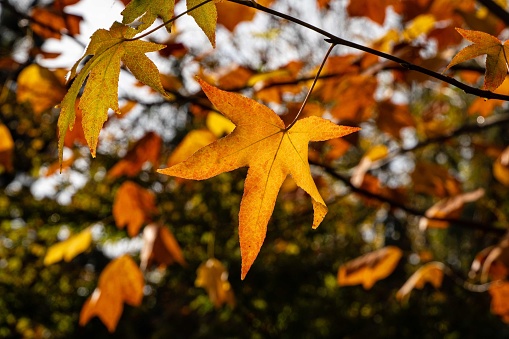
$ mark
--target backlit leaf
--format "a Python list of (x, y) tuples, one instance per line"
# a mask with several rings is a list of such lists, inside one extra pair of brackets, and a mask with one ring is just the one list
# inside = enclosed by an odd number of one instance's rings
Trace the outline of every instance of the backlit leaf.
[[(215, 34), (217, 19), (217, 12), (216, 5), (213, 0), (190, 12), (189, 15), (192, 16), (198, 25), (203, 31), (208, 38), (214, 48), (215, 48)], [(204, 2), (204, 0), (186, 0), (188, 10)]]
[(459, 28), (455, 29), (466, 39), (474, 43), (462, 49), (451, 61), (444, 71), (457, 64), (479, 56), (486, 54), (486, 68), (484, 84), (482, 88), (489, 91), (493, 91), (501, 85), (507, 74), (507, 58), (506, 56), (509, 52), (509, 42), (507, 41), (503, 43), (497, 38), (489, 34), (483, 32), (466, 30)]
[(228, 281), (228, 273), (222, 263), (218, 259), (212, 258), (199, 266), (197, 270), (197, 277), (195, 281), (195, 286), (205, 288), (211, 301), (217, 309), (226, 303), (231, 307), (235, 307), (235, 299), (233, 291), (229, 282)]
[(354, 127), (339, 126), (327, 120), (316, 117), (310, 117), (299, 120), (293, 127), (286, 131), (283, 121), (275, 112), (255, 101), (234, 93), (225, 92), (198, 80), (209, 99), (221, 113), (231, 120), (236, 126), (235, 130), (227, 136), (201, 149), (185, 161), (169, 168), (157, 171), (164, 174), (189, 179), (201, 180), (245, 166), (249, 167), (239, 214), (239, 232), (242, 262), (241, 278), (244, 278), (259, 252), (265, 237), (268, 223), (273, 211), (278, 192), (285, 178), (290, 174), (299, 187), (303, 188), (311, 197), (314, 210), (313, 228), (318, 227), (327, 212), (327, 208), (313, 181), (308, 164), (308, 142), (313, 141), (322, 141), (343, 136), (359, 130)]
[(222, 115), (215, 112), (211, 112), (207, 115), (206, 124), (208, 129), (217, 137), (221, 137), (230, 133), (234, 130), (235, 126), (233, 123)]
[(79, 106), (83, 113), (83, 119), (82, 123), (85, 136), (93, 157), (95, 157), (99, 133), (108, 116), (108, 110), (111, 109), (117, 113), (121, 113), (118, 106), (118, 84), (121, 61), (125, 64), (136, 78), (165, 96), (167, 96), (161, 84), (159, 72), (154, 64), (144, 53), (161, 50), (165, 46), (145, 41), (137, 40), (127, 40), (134, 37), (136, 30), (115, 21), (110, 30), (100, 29), (93, 34), (85, 55), (94, 55), (86, 63), (81, 71), (76, 75), (76, 69), (84, 57), (77, 61), (71, 70), (70, 79), (72, 83), (61, 104), (61, 111), (58, 123), (59, 133), (59, 156), (62, 161), (63, 145), (66, 131), (73, 128), (75, 117), (75, 101), (86, 79), (87, 81)]
[(439, 262), (430, 262), (421, 267), (415, 272), (412, 275), (401, 288), (397, 291), (396, 298), (400, 301), (407, 301), (410, 295), (411, 291), (415, 288), (422, 289), (426, 283), (430, 283), (432, 285), (436, 288), (438, 288), (442, 285), (444, 265)]
[(150, 221), (153, 214), (157, 212), (155, 204), (155, 197), (153, 193), (130, 181), (125, 181), (120, 187), (116, 193), (113, 208), (113, 216), (116, 224), (119, 229), (127, 228), (128, 235), (132, 237), (137, 235), (142, 225)]
[(362, 284), (365, 289), (370, 289), (376, 282), (385, 278), (393, 272), (402, 256), (402, 251), (398, 247), (392, 246), (388, 246), (366, 254), (344, 264), (339, 268), (338, 275), (338, 282), (339, 286), (349, 286)]
[[(142, 31), (151, 26), (158, 17), (162, 19), (165, 22), (169, 21), (173, 16), (175, 0), (131, 0), (122, 12), (123, 18), (122, 23), (129, 24), (139, 18), (141, 24), (137, 26), (136, 30)], [(170, 32), (171, 28), (171, 24), (166, 26), (167, 31)]]
[(70, 261), (79, 254), (87, 250), (90, 246), (92, 242), (92, 236), (90, 227), (85, 229), (85, 230), (76, 235), (72, 236), (66, 240), (51, 246), (48, 250), (45, 256), (44, 261), (44, 265), (50, 265), (57, 262), (61, 260)]
[(133, 306), (140, 306), (143, 296), (144, 279), (142, 274), (136, 263), (128, 255), (124, 255), (108, 263), (102, 272), (99, 279), (98, 285), (92, 294), (86, 301), (81, 310), (79, 323), (82, 326), (86, 325), (92, 317), (97, 316), (103, 323), (111, 333), (114, 332), (123, 310), (123, 306), (124, 302)]

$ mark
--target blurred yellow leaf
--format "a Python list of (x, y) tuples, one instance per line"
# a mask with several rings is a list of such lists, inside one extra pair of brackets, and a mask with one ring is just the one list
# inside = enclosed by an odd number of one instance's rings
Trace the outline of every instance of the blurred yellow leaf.
[(415, 272), (412, 275), (401, 288), (397, 291), (396, 298), (400, 301), (407, 301), (410, 295), (411, 291), (415, 288), (422, 289), (426, 283), (430, 283), (432, 285), (436, 288), (438, 288), (441, 286), (443, 278), (443, 272), (445, 267), (442, 263), (438, 262), (430, 262), (421, 267)]
[(123, 302), (133, 306), (140, 306), (143, 296), (144, 279), (142, 274), (136, 263), (127, 255), (123, 255), (109, 263), (104, 269), (99, 279), (98, 285), (92, 294), (86, 301), (81, 310), (79, 323), (82, 326), (86, 325), (92, 317), (97, 316), (105, 325), (110, 333), (114, 332), (123, 310)]
[(377, 281), (385, 278), (393, 272), (401, 258), (403, 253), (398, 247), (392, 246), (388, 246), (366, 254), (344, 264), (339, 268), (338, 275), (338, 282), (339, 286), (349, 286), (361, 284), (363, 285), (364, 289), (370, 289)]
[(228, 281), (228, 273), (222, 263), (218, 259), (212, 258), (199, 266), (197, 270), (197, 277), (195, 281), (195, 286), (205, 288), (211, 301), (217, 309), (226, 303), (231, 307), (235, 307), (235, 299), (233, 291), (229, 282)]
[(66, 240), (51, 246), (48, 250), (45, 256), (44, 261), (44, 265), (50, 265), (57, 262), (61, 260), (70, 261), (79, 254), (87, 250), (90, 246), (92, 242), (92, 236), (90, 228), (86, 228), (85, 230), (76, 235), (72, 236)]
[(0, 173), (2, 168), (9, 172), (13, 170), (12, 159), (14, 147), (14, 142), (12, 138), (11, 134), (6, 125), (0, 124)]
[(402, 34), (405, 41), (411, 42), (415, 39), (421, 35), (427, 34), (430, 30), (434, 28), (436, 22), (435, 17), (431, 14), (422, 14), (413, 19), (410, 23), (406, 25), (405, 29)]
[(44, 111), (57, 105), (63, 98), (67, 91), (65, 85), (65, 73), (53, 72), (48, 69), (36, 64), (31, 64), (23, 69), (18, 76), (17, 89), (17, 101), (21, 103), (28, 102), (32, 107), (35, 114), (39, 114)]
[(230, 133), (235, 129), (235, 125), (228, 119), (222, 115), (215, 112), (210, 112), (207, 116), (206, 123), (207, 127), (217, 138), (222, 137)]
[(175, 149), (172, 153), (168, 159), (167, 165), (172, 166), (185, 160), (188, 158), (198, 150), (205, 146), (206, 146), (217, 140), (216, 136), (208, 130), (204, 129), (200, 129), (198, 130), (194, 130), (189, 132)]

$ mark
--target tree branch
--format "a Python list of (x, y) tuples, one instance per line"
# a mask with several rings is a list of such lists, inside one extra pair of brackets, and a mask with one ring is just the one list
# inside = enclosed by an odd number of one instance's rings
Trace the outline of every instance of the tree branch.
[(250, 0), (228, 0), (231, 2), (250, 7), (256, 8), (256, 9), (292, 22), (316, 32), (326, 37), (327, 42), (349, 47), (369, 53), (397, 63), (409, 70), (413, 70), (450, 84), (460, 89), (469, 94), (488, 99), (497, 99), (507, 101), (509, 101), (509, 95), (505, 95), (492, 92), (469, 86), (455, 79), (439, 73), (430, 70), (389, 54), (343, 39), (313, 25), (301, 20), (275, 10), (263, 6), (259, 4), (255, 7)]
[(509, 13), (503, 8), (494, 1), (490, 0), (477, 0), (480, 4), (484, 5), (489, 11), (500, 19), (504, 22), (506, 26), (509, 26)]

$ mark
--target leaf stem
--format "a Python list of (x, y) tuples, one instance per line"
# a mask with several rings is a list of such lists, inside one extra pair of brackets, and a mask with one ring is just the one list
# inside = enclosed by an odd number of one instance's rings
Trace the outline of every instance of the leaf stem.
[(125, 39), (125, 41), (131, 41), (138, 40), (151, 34), (163, 27), (164, 27), (176, 20), (184, 15), (189, 13), (198, 8), (212, 1), (213, 0), (205, 0), (205, 1), (199, 4), (168, 20), (159, 25), (152, 29), (138, 36), (129, 39)]
[(328, 58), (331, 52), (336, 45), (335, 43), (331, 43), (331, 44), (319, 68), (311, 86), (300, 108), (293, 121), (284, 129), (287, 131), (295, 124), (303, 110), (310, 96), (310, 95), (314, 88), (326, 61)]

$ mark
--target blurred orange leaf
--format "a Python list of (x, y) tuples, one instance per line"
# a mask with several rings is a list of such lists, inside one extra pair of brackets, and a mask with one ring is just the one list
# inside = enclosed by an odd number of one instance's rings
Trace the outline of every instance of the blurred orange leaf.
[(401, 2), (397, 0), (380, 0), (376, 1), (364, 0), (350, 0), (347, 9), (349, 16), (354, 16), (367, 17), (373, 21), (381, 25), (384, 23), (386, 14), (386, 8), (389, 6), (393, 6), (394, 11), (398, 13), (401, 9)]
[(154, 224), (150, 224), (145, 227), (143, 231), (143, 246), (140, 253), (140, 266), (142, 270), (150, 268), (153, 263), (159, 264), (159, 266), (164, 267), (168, 266), (176, 262), (185, 267), (186, 263), (182, 251), (176, 239), (167, 227)]
[(148, 132), (144, 137), (137, 141), (133, 147), (128, 152), (125, 157), (116, 163), (107, 173), (108, 178), (116, 178), (124, 175), (130, 177), (136, 176), (142, 169), (145, 163), (148, 162), (152, 163), (153, 167), (157, 167), (159, 164), (159, 158), (162, 141), (160, 137), (155, 132)]
[(51, 246), (48, 250), (45, 256), (44, 261), (44, 265), (50, 265), (57, 262), (61, 260), (70, 261), (79, 254), (87, 250), (90, 246), (92, 242), (92, 236), (90, 227), (86, 229), (78, 234), (71, 236), (67, 240), (63, 241)]
[(363, 285), (364, 289), (370, 289), (377, 281), (385, 278), (393, 272), (401, 258), (403, 253), (398, 247), (392, 246), (388, 246), (366, 254), (348, 262), (340, 266), (338, 273), (338, 282), (339, 286), (349, 286), (361, 284)]
[(155, 205), (155, 197), (153, 193), (144, 189), (135, 183), (130, 181), (125, 181), (120, 187), (116, 193), (113, 206), (113, 216), (116, 224), (119, 229), (122, 229), (127, 226), (127, 232), (130, 237), (136, 236), (139, 232), (141, 226), (151, 220), (151, 216), (157, 212), (157, 209)]
[(31, 28), (35, 33), (43, 38), (51, 38), (60, 39), (63, 32), (67, 33), (74, 36), (80, 34), (79, 25), (83, 18), (80, 16), (69, 14), (54, 8), (47, 8), (37, 7), (32, 10), (31, 17), (35, 19), (31, 23)]
[(412, 116), (409, 111), (408, 105), (401, 105), (395, 104), (388, 100), (377, 103), (378, 111), (378, 115), (376, 121), (378, 128), (383, 131), (387, 133), (397, 139), (401, 139), (400, 132), (402, 128), (407, 127), (411, 127), (415, 126), (415, 122)]
[(444, 267), (443, 263), (437, 262), (430, 262), (421, 267), (415, 272), (412, 275), (406, 282), (398, 291), (396, 295), (397, 300), (402, 301), (407, 301), (410, 295), (411, 291), (415, 288), (422, 289), (426, 283), (430, 283), (432, 285), (436, 288), (439, 288), (442, 284)]
[(201, 180), (242, 167), (249, 167), (239, 214), (239, 233), (242, 261), (241, 279), (243, 279), (249, 270), (258, 254), (265, 238), (268, 222), (272, 214), (278, 193), (285, 178), (290, 174), (299, 187), (303, 188), (311, 197), (314, 210), (313, 228), (318, 227), (327, 212), (327, 208), (311, 176), (308, 161), (308, 142), (313, 141), (322, 141), (343, 136), (359, 130), (359, 128), (336, 125), (330, 121), (317, 117), (310, 117), (298, 120), (288, 131), (281, 118), (273, 111), (264, 105), (235, 93), (231, 93), (220, 90), (198, 79), (203, 91), (220, 112), (236, 125), (235, 131), (225, 137), (199, 150), (185, 161), (169, 168), (157, 171), (163, 174), (197, 180)]
[(495, 283), (490, 286), (488, 290), (492, 298), (491, 305), (491, 312), (501, 317), (503, 322), (509, 323), (509, 282), (505, 281), (503, 282)]
[(509, 147), (508, 147), (504, 149), (504, 150), (499, 156), (496, 160), (493, 165), (493, 173), (495, 178), (505, 186), (509, 186)]
[[(225, 27), (232, 32), (238, 24), (244, 21), (251, 21), (256, 13), (256, 9), (249, 7), (225, 1), (226, 2), (220, 2), (216, 4), (217, 8), (218, 16), (217, 22), (221, 24)], [(257, 3), (263, 6), (268, 7), (274, 0), (257, 0)]]
[(229, 282), (228, 281), (228, 273), (222, 263), (218, 259), (212, 258), (199, 266), (197, 270), (197, 277), (195, 281), (195, 286), (205, 288), (210, 299), (217, 309), (226, 303), (231, 307), (235, 307), (235, 299), (233, 291)]
[(114, 332), (123, 310), (123, 302), (133, 306), (140, 306), (143, 296), (144, 279), (142, 274), (136, 263), (127, 255), (123, 255), (109, 263), (104, 269), (100, 276), (98, 285), (90, 297), (87, 299), (82, 308), (79, 322), (81, 326), (86, 325), (92, 317), (97, 316), (105, 325), (110, 333)]

